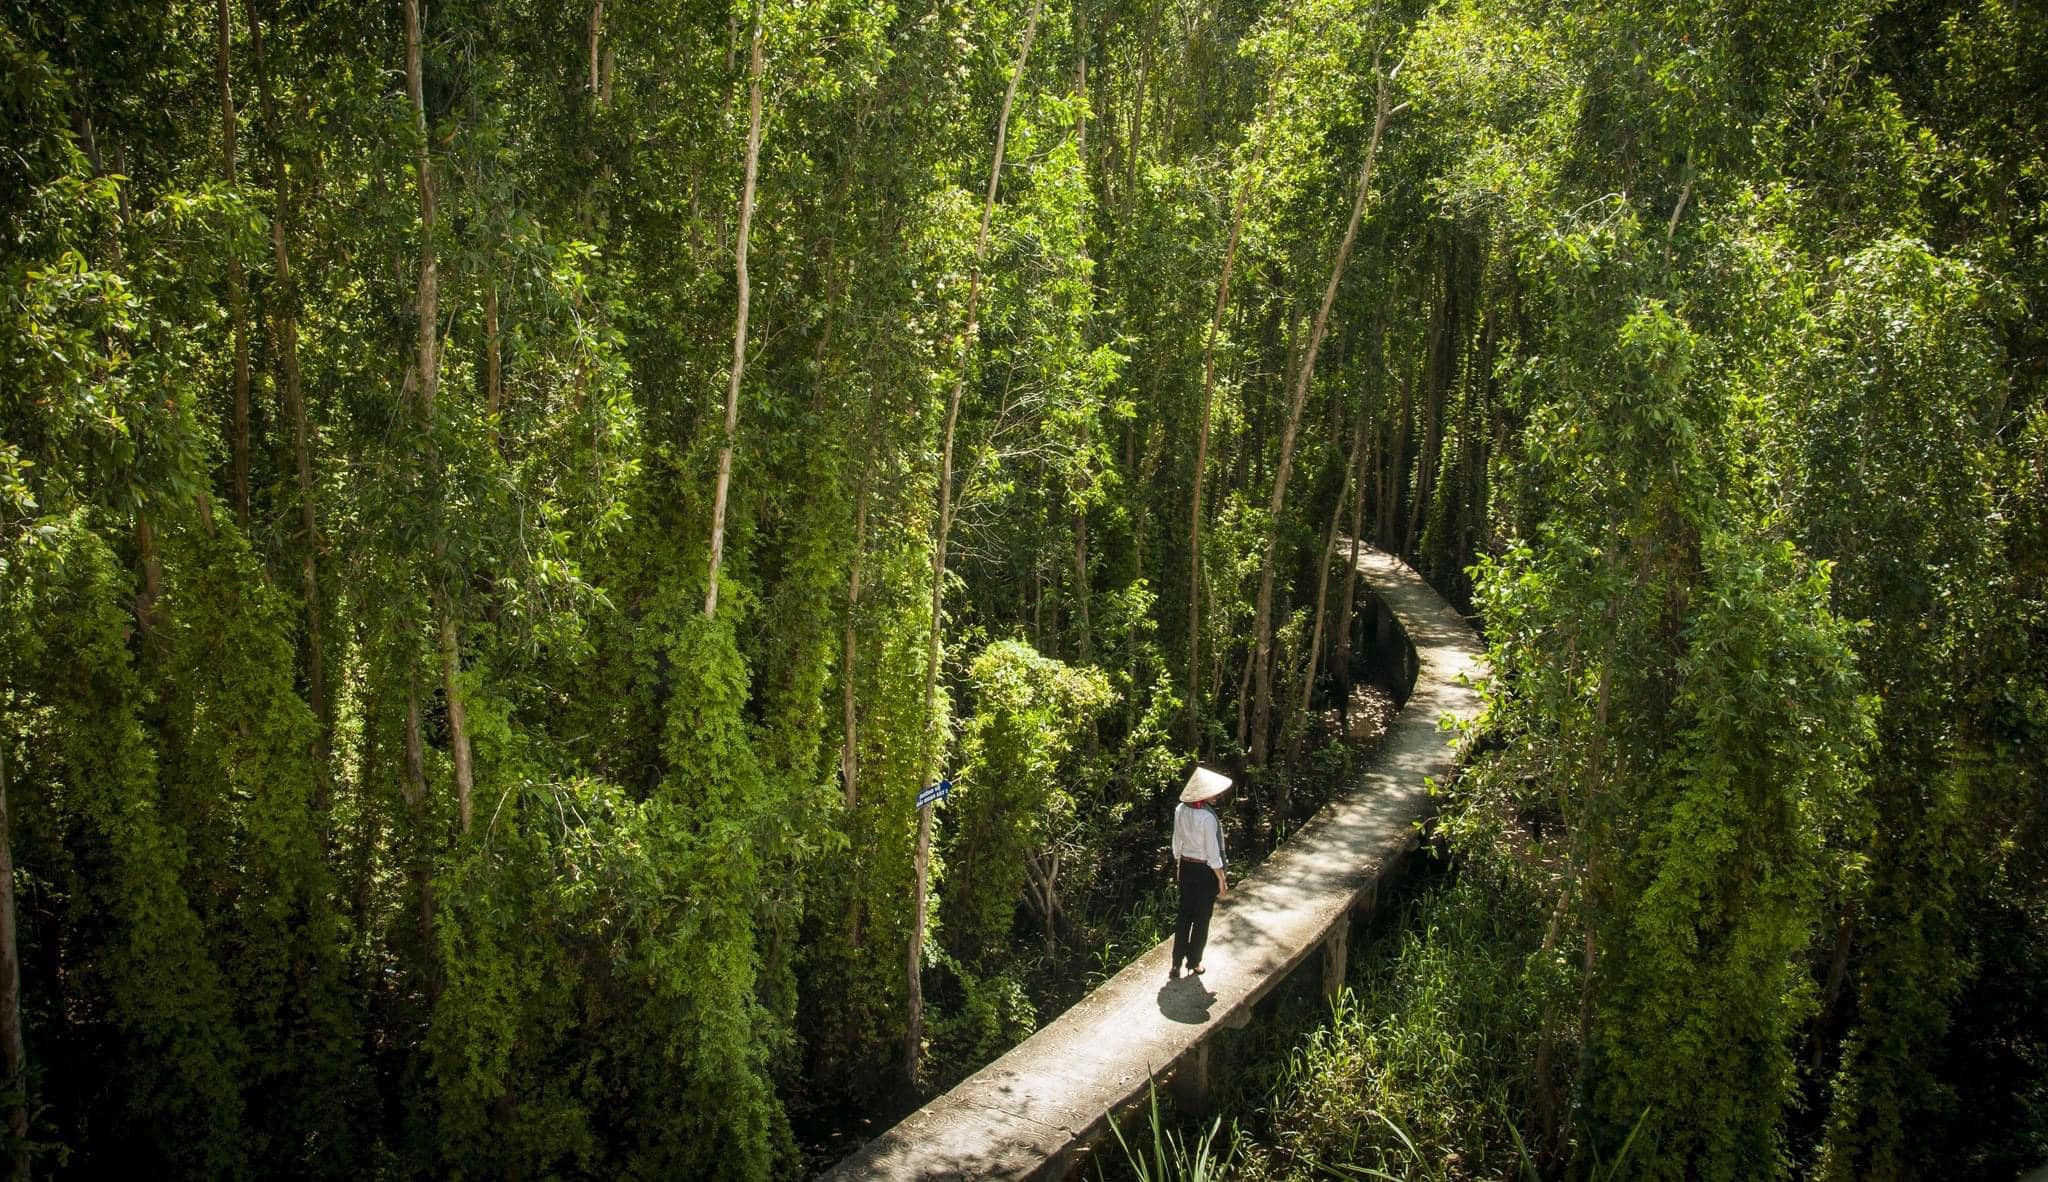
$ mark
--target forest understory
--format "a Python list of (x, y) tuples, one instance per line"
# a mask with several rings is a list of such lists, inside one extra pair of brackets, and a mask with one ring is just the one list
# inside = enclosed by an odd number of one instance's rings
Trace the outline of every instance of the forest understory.
[(1267, 849), (1347, 776), (1360, 748), (1331, 727), (1391, 643), (1343, 540), (1400, 555), (1480, 630), (1493, 676), (1437, 821), (1443, 861), (1358, 960), (1349, 1001), (1275, 1024), (1216, 1128), (1161, 1113), (1179, 1153), (1207, 1144), (1237, 1177), (2007, 1179), (2048, 1162), (2048, 262), (2048, 4), (2041, 0), (893, 0), (376, 0), (0, 0), (0, 1160), (14, 1178), (792, 1178), (1012, 1044), (1163, 934), (1166, 832), (1176, 791), (1198, 760), (1236, 776), (1234, 858)]

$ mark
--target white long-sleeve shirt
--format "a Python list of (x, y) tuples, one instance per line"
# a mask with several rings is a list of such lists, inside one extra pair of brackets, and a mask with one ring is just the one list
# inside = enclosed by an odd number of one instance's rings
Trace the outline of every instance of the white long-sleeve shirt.
[(1172, 852), (1175, 858), (1200, 859), (1213, 869), (1220, 870), (1224, 868), (1224, 848), (1219, 819), (1211, 807), (1197, 808), (1184, 803), (1176, 805)]

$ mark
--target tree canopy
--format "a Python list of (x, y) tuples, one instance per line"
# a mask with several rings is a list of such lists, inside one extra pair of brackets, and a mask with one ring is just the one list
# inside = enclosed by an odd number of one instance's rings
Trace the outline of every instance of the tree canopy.
[(1346, 538), (1402, 554), (1481, 627), (1497, 674), (1444, 822), (1459, 861), (1527, 921), (1514, 964), (1452, 960), (1503, 985), (1526, 1029), (1498, 1053), (1491, 1116), (1440, 1133), (1476, 1172), (1582, 1176), (1625, 1150), (1632, 1173), (1661, 1178), (2008, 1176), (2048, 1159), (2048, 491), (2048, 10), (2037, 0), (1731, 5), (1712, 0), (1114, 0), (387, 2), (0, 0), (0, 1056), (16, 1175), (788, 1177), (823, 1163), (863, 1115), (893, 1115), (1007, 1047), (1157, 929), (1166, 813), (1196, 759), (1241, 775), (1237, 850), (1281, 841), (1350, 765), (1341, 717), (1373, 661)]

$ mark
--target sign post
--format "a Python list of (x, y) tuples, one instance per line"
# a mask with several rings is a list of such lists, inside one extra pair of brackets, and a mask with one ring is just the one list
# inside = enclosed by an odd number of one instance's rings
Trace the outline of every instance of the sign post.
[(948, 797), (953, 787), (949, 780), (941, 779), (935, 783), (927, 786), (920, 791), (916, 798), (915, 807), (920, 810)]

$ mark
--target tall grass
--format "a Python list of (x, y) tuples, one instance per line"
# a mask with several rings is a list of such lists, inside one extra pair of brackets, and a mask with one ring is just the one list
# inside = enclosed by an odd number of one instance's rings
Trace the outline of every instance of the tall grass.
[(1538, 1001), (1543, 980), (1535, 955), (1544, 923), (1533, 895), (1514, 882), (1464, 871), (1405, 904), (1406, 913), (1393, 932), (1366, 950), (1326, 1022), (1296, 1046), (1278, 1073), (1240, 1176), (1251, 1178), (1391, 1178), (1448, 1182), (1473, 1178), (1524, 1178), (1535, 1173), (1516, 1115), (1530, 1110), (1523, 1082), (1530, 1077), (1541, 1019)]
[[(1214, 1119), (1199, 1136), (1185, 1136), (1162, 1119), (1155, 1089), (1148, 1088), (1148, 1128), (1133, 1135), (1138, 1144), (1134, 1145), (1114, 1119), (1109, 1123), (1122, 1153), (1122, 1163), (1137, 1182), (1213, 1182), (1234, 1177), (1238, 1141), (1235, 1128), (1219, 1148), (1217, 1138), (1222, 1129), (1221, 1117)], [(1108, 1177), (1106, 1171), (1098, 1167), (1098, 1177)]]

